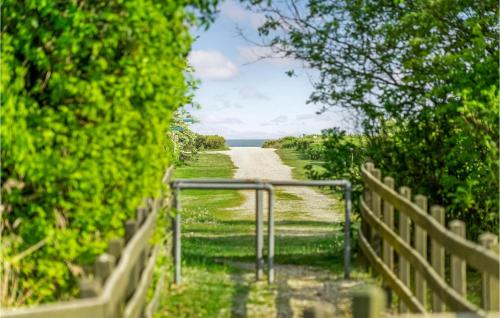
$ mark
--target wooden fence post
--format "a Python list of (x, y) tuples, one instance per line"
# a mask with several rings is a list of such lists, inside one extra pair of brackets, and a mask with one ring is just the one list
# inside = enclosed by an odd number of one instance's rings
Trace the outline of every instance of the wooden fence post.
[(125, 226), (125, 244), (127, 244), (132, 238), (136, 232), (138, 228), (137, 222), (134, 220), (127, 220)]
[[(371, 205), (372, 210), (376, 217), (380, 220), (381, 218), (381, 198), (379, 194), (375, 191), (372, 191), (372, 207)], [(381, 236), (374, 231), (372, 231), (372, 240), (373, 248), (376, 252), (378, 256), (382, 256), (381, 245)], [(376, 168), (374, 168), (373, 170), (372, 168), (372, 173), (373, 177), (380, 181), (381, 179), (381, 170)]]
[(148, 208), (140, 207), (136, 209), (136, 219), (139, 226), (142, 224), (147, 217), (148, 212), (150, 209)]
[(109, 254), (101, 254), (97, 259), (97, 260), (95, 264), (95, 274), (96, 278), (101, 282), (102, 286), (111, 274), (114, 268), (115, 262), (115, 257)]
[[(364, 201), (366, 204), (371, 210), (372, 207), (372, 196), (373, 192), (369, 187), (365, 185), (364, 190)], [(363, 220), (361, 226), (362, 232), (365, 238), (370, 239), (372, 238), (372, 234), (373, 232), (368, 223)], [(374, 164), (371, 162), (366, 162), (365, 165), (366, 170), (371, 174), (371, 173), (374, 168)], [(367, 272), (371, 271), (370, 263), (368, 259), (365, 258), (364, 261)]]
[(124, 240), (119, 238), (115, 238), (110, 241), (108, 245), (108, 254), (114, 256), (115, 260), (115, 265), (116, 263), (120, 259), (124, 246)]
[[(136, 262), (129, 278), (129, 280), (127, 288), (127, 292), (126, 294), (128, 299), (133, 294), (137, 286), (139, 279), (139, 272), (140, 268)], [(134, 236), (138, 229), (137, 222), (134, 220), (129, 220), (126, 222), (125, 229), (125, 241), (128, 243), (132, 238)]]
[[(433, 240), (431, 240), (431, 263), (437, 274), (444, 279), (445, 277), (445, 250), (440, 244)], [(431, 207), (431, 214), (434, 219), (442, 225), (444, 226), (445, 222), (445, 211), (443, 207), (435, 205)], [(432, 312), (445, 312), (445, 305), (443, 301), (434, 293), (432, 295)]]
[[(451, 285), (453, 289), (457, 291), (460, 295), (465, 296), (466, 294), (466, 262), (452, 254), (451, 259)], [(457, 220), (452, 220), (449, 225), (450, 230), (457, 235), (465, 239), (465, 226), (464, 222)]]
[(352, 307), (353, 318), (377, 318), (382, 317), (385, 308), (384, 306), (386, 302), (384, 292), (380, 289), (374, 286), (368, 286), (367, 288), (354, 294), (353, 298)]
[[(425, 259), (427, 259), (427, 234), (425, 230), (416, 224), (415, 225), (415, 248), (420, 255)], [(425, 280), (421, 274), (417, 271), (415, 271), (415, 296), (425, 309), (427, 301), (426, 293), (427, 289), (427, 285)], [(427, 204), (427, 198), (422, 195), (415, 195), (415, 201), (416, 205), (425, 213), (427, 214), (428, 209)]]
[(79, 297), (82, 298), (91, 298), (99, 296), (101, 292), (101, 285), (99, 281), (97, 280), (92, 279), (88, 278), (84, 278), (80, 281), (79, 292)]
[[(385, 224), (392, 230), (394, 230), (394, 208), (391, 203), (383, 199), (383, 219)], [(391, 245), (385, 240), (383, 240), (383, 258), (384, 262), (389, 268), (394, 273), (394, 251)], [(389, 188), (394, 189), (394, 179), (388, 176), (384, 178), (384, 184), (388, 186)], [(385, 288), (387, 295), (388, 307), (390, 307), (392, 300), (392, 296), (390, 288), (387, 285)]]
[[(499, 311), (499, 281), (493, 277), (486, 273), (482, 273), (482, 305), (485, 310), (492, 311)], [(498, 238), (493, 234), (489, 233), (485, 233), (480, 236), (480, 241), (481, 245), (487, 249), (492, 250), (496, 255), (498, 252)]]
[[(410, 246), (410, 218), (404, 213), (400, 211), (399, 214), (399, 234), (402, 239)], [(410, 263), (401, 255), (399, 255), (399, 276), (401, 281), (405, 285), (411, 290), (410, 281)], [(404, 186), (399, 189), (400, 194), (406, 199), (411, 201), (411, 189)], [(408, 309), (404, 303), (405, 302), (399, 301), (399, 310), (403, 313), (408, 311)]]

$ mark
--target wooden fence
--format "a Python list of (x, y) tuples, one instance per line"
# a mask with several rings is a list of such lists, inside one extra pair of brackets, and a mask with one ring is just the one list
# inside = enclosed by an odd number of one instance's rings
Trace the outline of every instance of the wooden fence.
[[(362, 224), (359, 233), (359, 240), (362, 251), (377, 272), (381, 274), (388, 289), (394, 291), (398, 297), (400, 312), (405, 313), (409, 311), (414, 313), (441, 312), (473, 312), (483, 316), (487, 312), (494, 312), (499, 310), (499, 272), (498, 237), (490, 233), (480, 235), (480, 244), (465, 240), (465, 224), (458, 220), (451, 221), (446, 229), (444, 208), (436, 205), (429, 208), (427, 198), (422, 195), (415, 195), (412, 202), (410, 187), (400, 187), (396, 193), (393, 178), (387, 176), (382, 179), (382, 172), (371, 163), (367, 163), (360, 169), (365, 186), (364, 198), (361, 199)], [(467, 300), (467, 265), (481, 273), (482, 288), (480, 308)], [(447, 253), (451, 259), (446, 266)]]
[[(159, 199), (148, 199), (144, 206), (137, 209), (136, 219), (125, 222), (125, 238), (114, 239), (109, 242), (107, 253), (100, 255), (97, 259), (94, 266), (94, 273), (92, 277), (82, 279), (80, 283), (80, 299), (64, 302), (4, 310), (0, 311), (0, 317), (5, 318), (118, 318), (124, 317), (128, 318), (151, 317), (156, 308), (165, 277), (165, 270), (158, 281), (151, 301), (147, 304), (147, 293), (151, 284), (156, 261), (161, 249), (170, 245), (165, 242), (160, 242), (152, 245), (151, 241), (158, 215), (161, 210), (169, 208), (171, 204), (170, 196)], [(168, 184), (174, 168), (170, 167), (164, 175), (163, 181)]]

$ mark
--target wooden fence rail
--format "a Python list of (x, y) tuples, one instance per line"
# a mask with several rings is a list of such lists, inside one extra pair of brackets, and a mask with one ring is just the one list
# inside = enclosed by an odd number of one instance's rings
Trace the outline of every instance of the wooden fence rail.
[[(99, 256), (94, 264), (94, 276), (82, 279), (80, 283), (80, 299), (50, 304), (45, 304), (33, 307), (25, 307), (9, 309), (0, 311), (0, 317), (6, 318), (134, 318), (151, 317), (158, 302), (158, 298), (163, 285), (164, 275), (158, 280), (152, 301), (147, 304), (147, 292), (151, 284), (155, 265), (160, 249), (164, 247), (159, 243), (151, 245), (151, 239), (156, 226), (157, 217), (161, 210), (172, 205), (169, 197), (159, 199), (147, 199), (143, 207), (137, 209), (136, 218), (125, 223), (125, 235), (123, 239), (119, 238), (110, 241), (107, 252)], [(166, 171), (163, 181), (168, 184), (172, 174), (173, 166)]]
[[(388, 315), (386, 311), (386, 296), (383, 290), (373, 285), (369, 285), (358, 291), (353, 295), (352, 310), (353, 318), (380, 318), (384, 317), (403, 318), (499, 318), (499, 312), (489, 312), (479, 315), (478, 313), (448, 312), (417, 314), (403, 313), (405, 314), (392, 314)], [(332, 316), (318, 315), (312, 315), (312, 317), (330, 317)]]
[[(449, 230), (445, 226), (445, 208), (435, 205), (428, 208), (428, 199), (422, 195), (416, 195), (411, 201), (411, 188), (402, 187), (396, 192), (393, 178), (387, 176), (382, 180), (382, 172), (371, 163), (367, 163), (361, 169), (361, 175), (365, 185), (364, 196), (361, 200), (362, 225), (359, 232), (360, 245), (363, 252), (374, 268), (383, 276), (385, 284), (399, 296), (399, 311), (404, 313), (408, 311), (424, 314), (428, 312), (468, 312), (482, 315), (487, 312), (499, 311), (499, 287), (498, 282), (500, 265), (498, 251), (498, 238), (490, 233), (481, 234), (480, 245), (465, 239), (465, 224), (455, 219), (449, 223)], [(480, 308), (469, 301), (466, 294), (466, 265), (479, 271), (482, 275), (482, 303)], [(450, 276), (446, 277), (446, 254), (450, 255)]]

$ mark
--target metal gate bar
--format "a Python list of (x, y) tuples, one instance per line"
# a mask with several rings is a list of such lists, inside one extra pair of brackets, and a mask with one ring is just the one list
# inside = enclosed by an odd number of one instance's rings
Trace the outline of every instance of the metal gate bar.
[(173, 221), (174, 243), (174, 284), (181, 284), (181, 216), (180, 193), (182, 189), (203, 189), (226, 190), (256, 190), (257, 194), (256, 207), (256, 279), (261, 279), (263, 263), (262, 252), (263, 238), (262, 223), (262, 191), (268, 191), (268, 234), (269, 238), (268, 255), (268, 282), (272, 283), (274, 279), (274, 216), (272, 208), (273, 206), (273, 186), (265, 183), (219, 182), (200, 182), (196, 179), (187, 181), (180, 179), (171, 182), (171, 187), (175, 190), (174, 195), (175, 201), (175, 205), (177, 212)]
[[(301, 187), (305, 186), (312, 187), (310, 186), (318, 187), (325, 186), (338, 187), (342, 187), (344, 191), (345, 214), (344, 231), (344, 279), (349, 279), (350, 277), (351, 240), (350, 229), (351, 211), (352, 207), (351, 200), (352, 189), (351, 184), (348, 180), (314, 180), (310, 181), (292, 180), (271, 180), (249, 179), (181, 179), (182, 183), (194, 183), (217, 184), (248, 184), (252, 183), (257, 184), (261, 183), (264, 184), (269, 184), (275, 187), (280, 186)], [(259, 252), (258, 247), (257, 249), (257, 255)], [(274, 235), (272, 239), (274, 243)], [(177, 181), (173, 181), (174, 184)], [(258, 215), (258, 210), (256, 214)]]

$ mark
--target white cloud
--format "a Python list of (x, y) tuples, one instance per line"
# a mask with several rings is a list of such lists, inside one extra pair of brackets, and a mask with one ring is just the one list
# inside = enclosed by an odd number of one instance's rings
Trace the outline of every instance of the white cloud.
[(255, 13), (245, 9), (240, 4), (235, 1), (226, 1), (221, 5), (220, 10), (221, 14), (226, 17), (237, 23), (249, 23), (252, 27), (256, 29), (262, 25), (265, 21), (265, 15)]
[(205, 79), (226, 80), (232, 79), (238, 75), (238, 69), (236, 65), (218, 51), (212, 50), (193, 50), (188, 57), (190, 63), (195, 70), (195, 74), (200, 77)]
[(261, 126), (269, 126), (282, 125), (287, 123), (288, 121), (288, 116), (284, 115), (281, 115), (267, 122), (261, 123)]
[(245, 63), (252, 63), (260, 60), (274, 65), (283, 66), (298, 66), (298, 61), (290, 57), (285, 56), (284, 53), (277, 52), (270, 47), (252, 46), (246, 46), (244, 47), (239, 47), (238, 50), (240, 56)]
[(270, 100), (270, 97), (267, 96), (256, 89), (256, 88), (248, 86), (244, 86), (246, 87), (241, 87), (238, 91), (238, 93), (242, 98), (247, 99), (267, 100)]
[(284, 115), (282, 115), (277, 117), (272, 120), (271, 119), (271, 123), (279, 124), (284, 123), (286, 123), (288, 120), (288, 116)]
[(319, 122), (319, 121), (324, 122), (328, 122), (332, 121), (331, 117), (327, 115), (323, 114), (300, 114), (296, 116), (296, 119), (299, 121), (310, 121), (308, 120)]
[(218, 95), (214, 95), (212, 101), (206, 103), (201, 107), (208, 106), (210, 109), (215, 110), (221, 110), (233, 108), (236, 109), (241, 109), (245, 107), (236, 102), (233, 102), (227, 99), (225, 95), (221, 94), (216, 94)]

